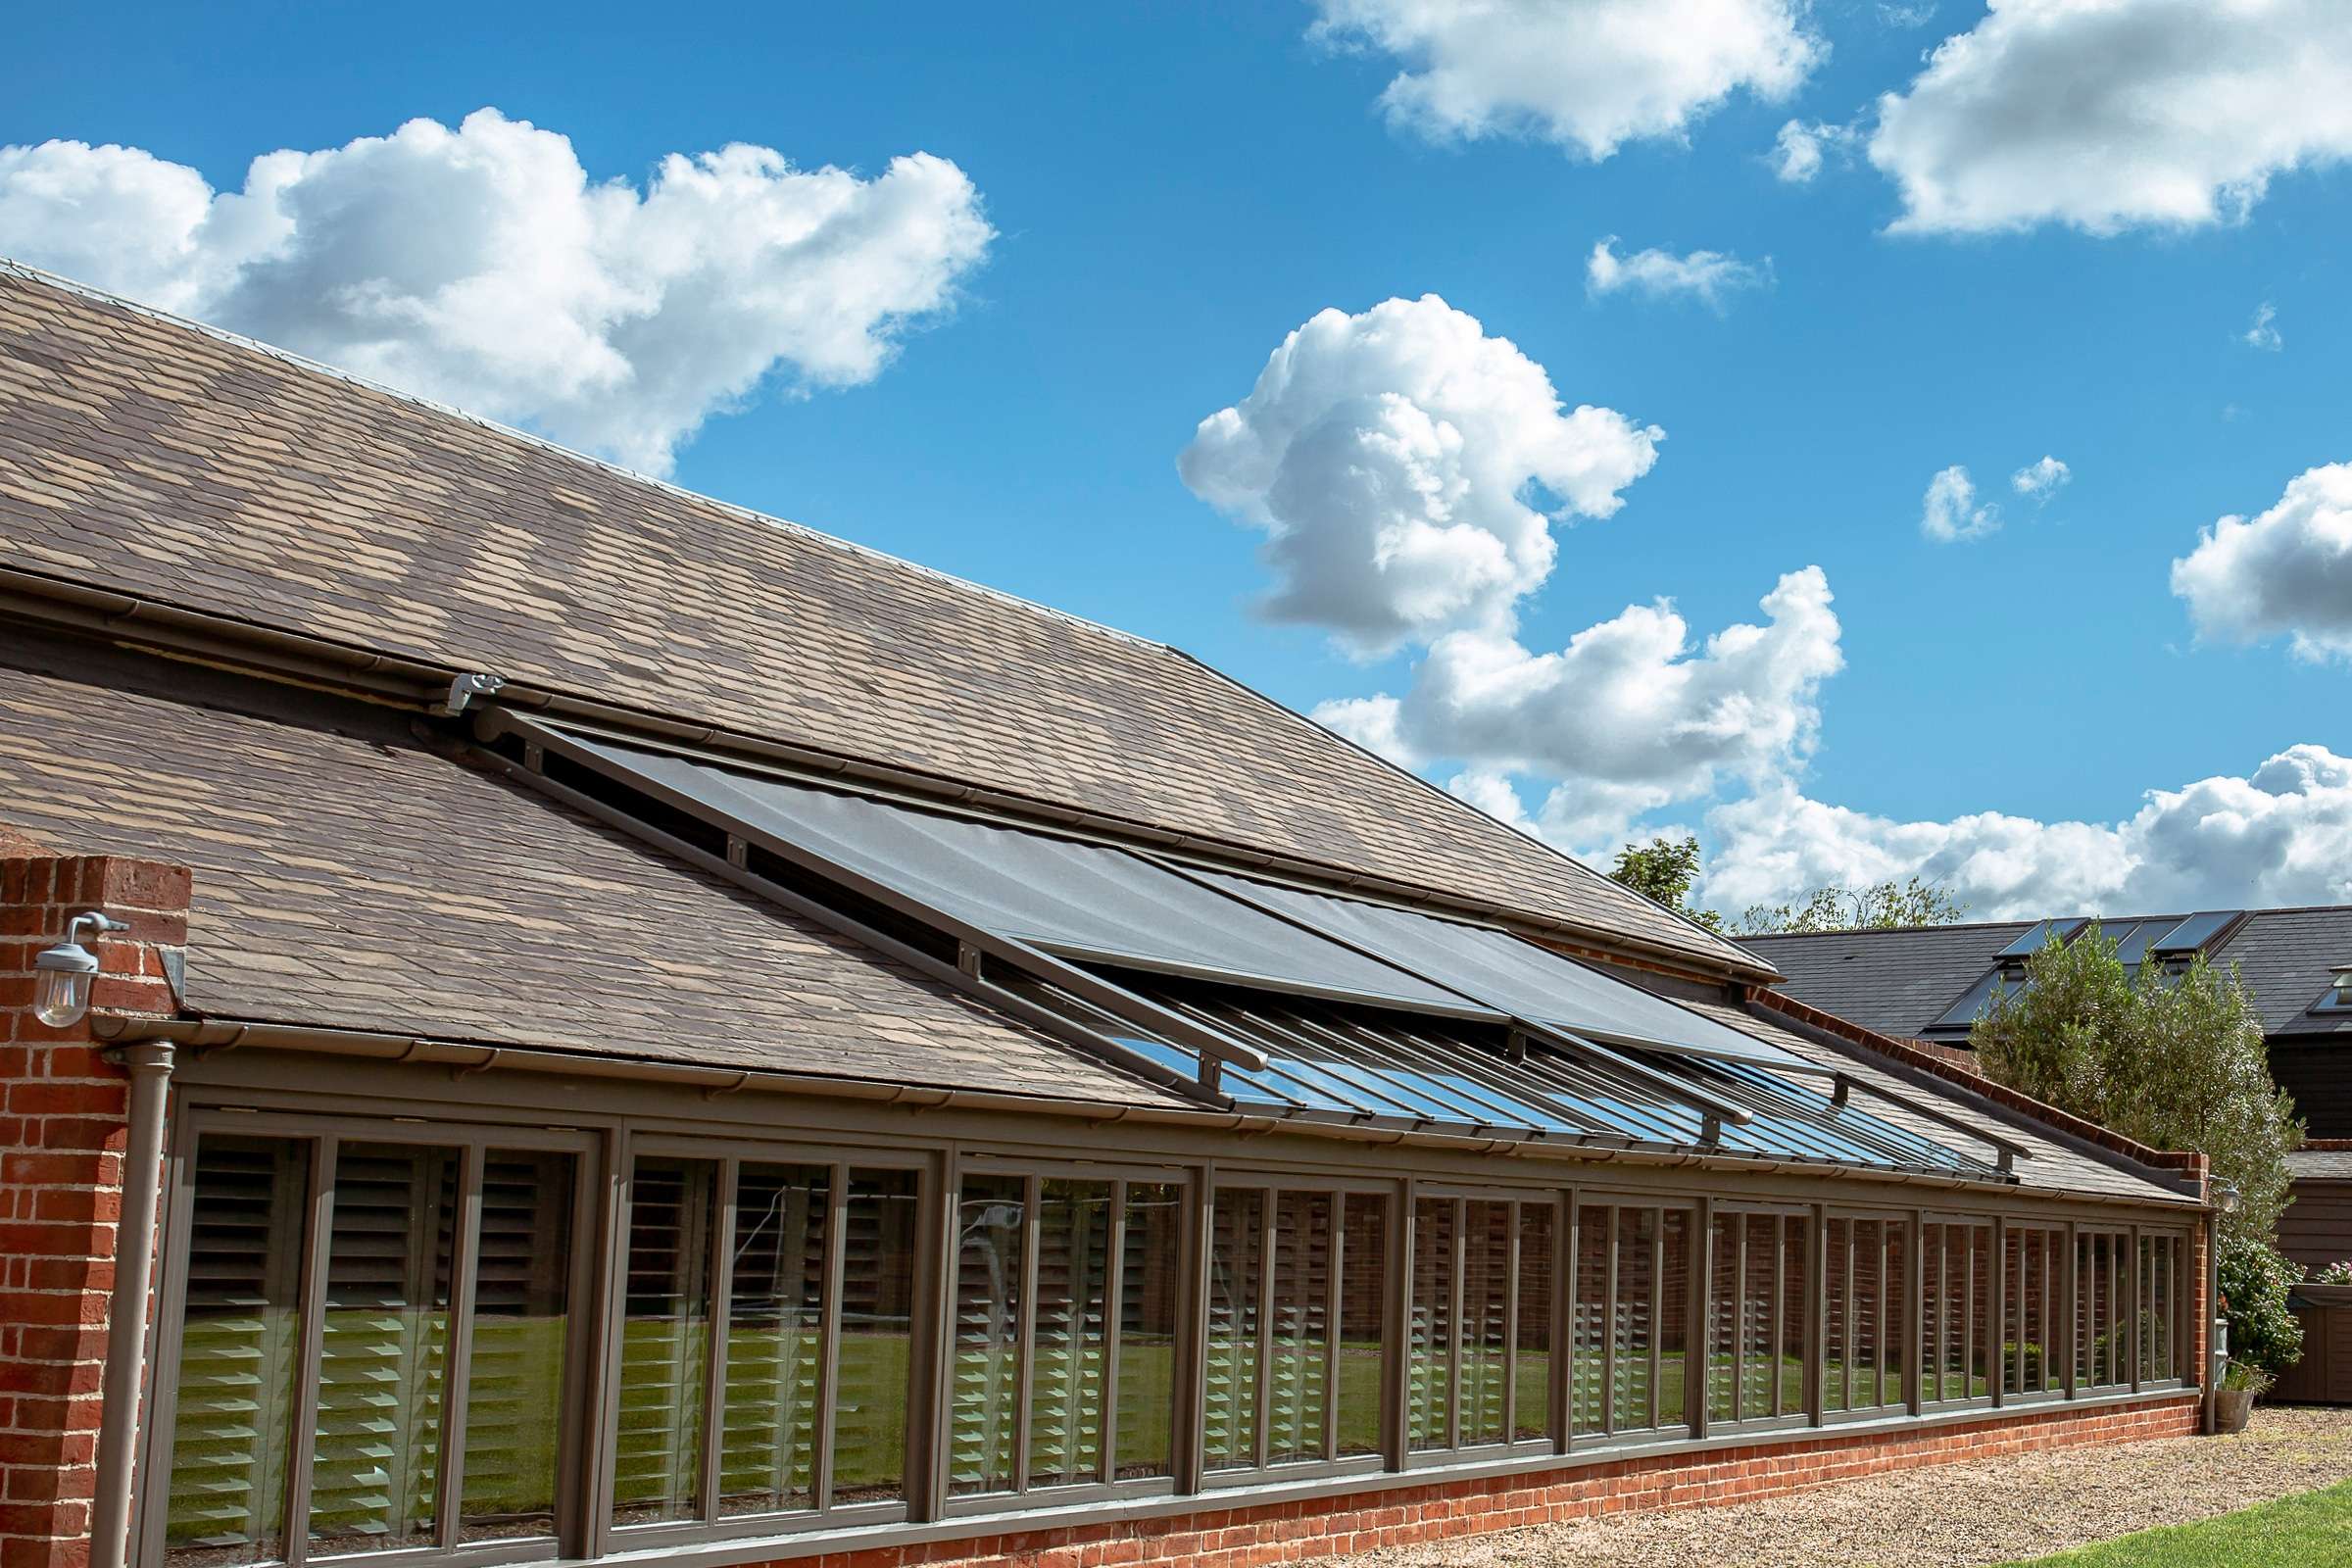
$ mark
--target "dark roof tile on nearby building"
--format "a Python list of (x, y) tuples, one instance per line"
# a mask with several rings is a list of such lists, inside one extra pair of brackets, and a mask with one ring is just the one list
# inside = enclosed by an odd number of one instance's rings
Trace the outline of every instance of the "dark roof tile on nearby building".
[(526, 792), (420, 748), (393, 714), (338, 704), (325, 718), (260, 715), (0, 665), (0, 817), (72, 853), (135, 855), (188, 863), (195, 873), (185, 1001), (197, 1015), (520, 1046), (651, 1060), (1152, 1105), (1184, 1103), (870, 952)]
[(1100, 626), (592, 462), (526, 437), (19, 270), (0, 267), (0, 566), (455, 669), (490, 671), (521, 686), (870, 761), (1203, 841), (1243, 861), (1266, 854), (1500, 906), (1614, 943), (1755, 975), (1753, 957), (1170, 648)]
[[(1906, 1039), (1921, 1036), (1993, 965), (1998, 953), (2034, 927), (2034, 921), (1997, 922), (1748, 937), (1740, 941), (1782, 972), (1781, 992), (1881, 1033)], [(2229, 929), (2208, 956), (2217, 966), (2234, 966), (2253, 996), (2272, 1039), (2352, 1034), (2352, 1012), (2314, 1013), (2310, 1009), (2329, 988), (2331, 966), (2352, 961), (2352, 906), (2252, 910)], [(2101, 923), (2115, 927), (2186, 915), (2106, 916)]]
[(1785, 978), (1778, 988), (1810, 1004), (1883, 1034), (1909, 1039), (1928, 1027), (1991, 967), (1994, 956), (2031, 927), (2032, 921), (2017, 921), (1867, 931), (1844, 931), (1742, 938), (1742, 944), (1775, 966)]

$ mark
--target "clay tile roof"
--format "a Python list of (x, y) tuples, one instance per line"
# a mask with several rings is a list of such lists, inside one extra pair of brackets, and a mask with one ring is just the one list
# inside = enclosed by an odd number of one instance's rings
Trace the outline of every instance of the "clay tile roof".
[(1758, 959), (1175, 651), (592, 462), (535, 440), (21, 270), (0, 266), (0, 566), (457, 669), (937, 777), (1202, 840), (1204, 853), (1297, 858), (1330, 870), (1494, 904), (1608, 943), (1759, 975)]
[[(185, 1004), (197, 1015), (482, 1042), (647, 1059), (1151, 1105), (1182, 1102), (846, 940), (526, 792), (420, 748), (394, 713), (339, 704), (319, 713), (228, 711), (156, 694), (0, 666), (0, 808), (16, 826), (73, 843), (78, 852), (172, 858), (194, 869)], [(249, 682), (256, 704), (291, 701)]]

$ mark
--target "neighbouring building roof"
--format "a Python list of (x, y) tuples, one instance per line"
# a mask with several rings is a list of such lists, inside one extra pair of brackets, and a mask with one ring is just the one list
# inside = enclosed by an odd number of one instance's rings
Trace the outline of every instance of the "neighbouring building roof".
[(613, 468), (523, 436), (19, 269), (0, 267), (0, 566), (287, 631), (925, 774), (1224, 847), (1240, 861), (1270, 855), (1508, 907), (1614, 943), (1754, 974), (1750, 955), (1173, 650)]
[(845, 939), (526, 792), (424, 749), (396, 714), (344, 704), (307, 714), (278, 689), (248, 682), (249, 699), (278, 711), (243, 711), (0, 665), (0, 812), (72, 854), (124, 854), (190, 864), (195, 874), (184, 1002), (197, 1015), (516, 1045), (634, 1058), (1056, 1097), (1182, 1105), (1183, 1101), (1097, 1062)]
[[(1998, 956), (2046, 922), (2010, 921), (1960, 925), (1765, 936), (1740, 939), (1785, 976), (1778, 989), (1807, 1004), (1886, 1035), (1964, 1044), (1968, 1021), (1951, 1011), (1995, 972)], [(2352, 906), (2252, 910), (2218, 924), (2218, 936), (2201, 949), (2213, 964), (2235, 968), (2253, 996), (2272, 1040), (2352, 1034), (2352, 1010), (2319, 1006), (2331, 989), (2331, 966), (2352, 961)], [(2184, 913), (2106, 916), (2100, 922), (2103, 933), (2125, 937), (2127, 959), (2192, 917)]]

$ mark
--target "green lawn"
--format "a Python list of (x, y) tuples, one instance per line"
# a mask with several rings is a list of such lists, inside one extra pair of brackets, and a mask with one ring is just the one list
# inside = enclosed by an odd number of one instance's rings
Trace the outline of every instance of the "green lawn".
[(2150, 1530), (2033, 1560), (2034, 1568), (2319, 1568), (2323, 1565), (2352, 1563), (2352, 1483), (2345, 1483), (2194, 1524)]

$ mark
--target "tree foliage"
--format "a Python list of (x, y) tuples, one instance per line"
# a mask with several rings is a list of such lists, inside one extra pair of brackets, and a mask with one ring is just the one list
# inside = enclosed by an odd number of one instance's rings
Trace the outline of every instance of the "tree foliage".
[(2271, 1079), (2259, 1013), (2233, 970), (2220, 971), (2201, 956), (2183, 972), (2168, 975), (2156, 961), (2141, 964), (2135, 979), (2118, 957), (2116, 943), (2093, 926), (2072, 942), (2047, 944), (2028, 960), (2024, 985), (2005, 989), (1972, 1030), (1971, 1042), (1982, 1069), (1994, 1079), (2131, 1139), (2162, 1149), (2200, 1151), (2208, 1156), (2214, 1178), (2232, 1184), (2241, 1196), (2237, 1213), (2221, 1220), (2225, 1241), (2268, 1241), (2290, 1198), (2286, 1155), (2303, 1138), (2290, 1099)]
[(1795, 905), (1750, 906), (1737, 927), (1740, 935), (1784, 934), (1952, 924), (1965, 916), (1968, 907), (1952, 898), (1942, 887), (1914, 876), (1904, 882), (1889, 880), (1861, 888), (1832, 883), (1819, 888)]
[(1700, 875), (1701, 863), (1698, 843), (1692, 835), (1674, 840), (1659, 836), (1644, 846), (1624, 845), (1607, 874), (1617, 882), (1712, 930), (1722, 930), (1721, 916), (1713, 910), (1694, 906), (1689, 903), (1689, 893)]
[[(1950, 898), (1941, 887), (1914, 877), (1905, 882), (1888, 881), (1866, 887), (1826, 884), (1795, 905), (1750, 906), (1735, 928), (1740, 936), (1947, 924), (1962, 919), (1967, 907)], [(1690, 903), (1690, 891), (1703, 877), (1698, 840), (1687, 835), (1678, 839), (1654, 837), (1645, 845), (1624, 845), (1607, 874), (1614, 880), (1712, 930), (1728, 930), (1720, 912)]]

